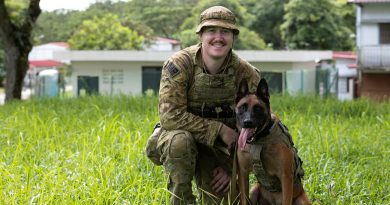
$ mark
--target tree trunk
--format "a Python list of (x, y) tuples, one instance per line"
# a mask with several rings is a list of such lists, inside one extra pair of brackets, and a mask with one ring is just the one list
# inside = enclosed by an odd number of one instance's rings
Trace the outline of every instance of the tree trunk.
[(26, 73), (27, 69), (29, 65), (28, 60), (28, 55), (31, 50), (32, 46), (26, 46), (22, 50), (15, 46), (8, 45), (4, 47), (6, 51), (5, 65), (6, 71), (6, 80), (5, 91), (6, 89), (5, 103), (14, 100), (20, 100), (21, 98), (24, 77)]
[(23, 22), (20, 26), (12, 22), (4, 1), (5, 0), (0, 0), (0, 37), (3, 43), (5, 52), (6, 83), (5, 87), (6, 91), (5, 103), (14, 100), (20, 100), (22, 92), (23, 80), (29, 65), (28, 60), (28, 55), (32, 48), (31, 37), (31, 33), (34, 25), (41, 11), (39, 4), (40, 0), (30, 0), (30, 3), (23, 16)]

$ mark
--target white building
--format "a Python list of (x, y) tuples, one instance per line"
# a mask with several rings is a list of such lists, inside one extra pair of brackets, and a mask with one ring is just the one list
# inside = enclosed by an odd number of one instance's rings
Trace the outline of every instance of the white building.
[(54, 60), (53, 52), (58, 51), (64, 51), (69, 50), (69, 46), (67, 43), (63, 42), (53, 42), (51, 43), (34, 46), (29, 54), (29, 61), (49, 60)]
[(29, 68), (24, 79), (24, 86), (30, 88), (36, 89), (40, 86), (37, 78), (40, 72), (46, 70), (56, 70), (60, 67), (65, 66), (63, 65), (71, 62), (66, 59), (62, 60), (58, 60), (54, 58), (54, 52), (61, 51), (69, 51), (69, 45), (64, 42), (53, 42), (50, 43), (34, 46), (29, 54)]
[(151, 51), (179, 51), (181, 48), (181, 42), (177, 40), (173, 39), (164, 38), (160, 37), (156, 37), (152, 43), (144, 50)]
[(351, 52), (339, 51), (336, 52), (333, 52), (333, 57), (335, 65), (337, 69), (338, 74), (337, 91), (338, 89), (337, 95), (338, 99), (343, 100), (353, 100), (356, 94), (356, 83), (358, 75), (357, 76), (356, 61), (356, 55)]
[[(137, 95), (144, 93), (148, 89), (158, 90), (162, 66), (164, 61), (174, 54), (174, 51), (64, 51), (60, 52), (55, 52), (54, 57), (59, 60), (70, 60), (72, 67), (72, 74), (71, 81), (74, 96), (95, 93), (99, 93), (108, 95), (119, 94), (119, 93)], [(265, 74), (272, 74), (274, 85), (271, 86), (283, 89), (294, 86), (287, 83), (285, 71), (298, 70), (307, 70), (311, 71), (307, 77), (315, 80), (315, 70), (317, 65), (316, 60), (328, 60), (332, 59), (332, 51), (235, 51), (238, 55), (260, 69)], [(315, 85), (310, 85), (314, 89)]]

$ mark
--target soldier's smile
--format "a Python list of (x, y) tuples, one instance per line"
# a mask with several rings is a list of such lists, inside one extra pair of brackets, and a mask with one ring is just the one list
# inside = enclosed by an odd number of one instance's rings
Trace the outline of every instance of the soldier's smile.
[(205, 28), (201, 36), (202, 42), (203, 45), (205, 49), (204, 49), (210, 57), (219, 58), (224, 58), (228, 53), (232, 47), (233, 41), (233, 33), (231, 30), (223, 28), (217, 27), (208, 27), (206, 28)]

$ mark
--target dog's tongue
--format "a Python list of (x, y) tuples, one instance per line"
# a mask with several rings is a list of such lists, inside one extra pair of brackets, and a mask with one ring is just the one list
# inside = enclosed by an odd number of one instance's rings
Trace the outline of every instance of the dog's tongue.
[(242, 128), (240, 134), (238, 141), (238, 145), (241, 150), (243, 150), (244, 149), (246, 145), (247, 139), (251, 137), (254, 131), (254, 129), (252, 128)]

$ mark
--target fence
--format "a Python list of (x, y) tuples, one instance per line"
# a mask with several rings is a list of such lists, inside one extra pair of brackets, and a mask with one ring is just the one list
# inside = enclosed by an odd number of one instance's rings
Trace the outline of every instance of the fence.
[(294, 95), (299, 93), (307, 95), (319, 95), (325, 97), (332, 95), (337, 95), (338, 86), (338, 74), (337, 69), (332, 67), (326, 68), (309, 69), (295, 70), (291, 70), (284, 72), (263, 72), (262, 75), (268, 82), (270, 91), (272, 93), (277, 93), (286, 92), (290, 94)]

